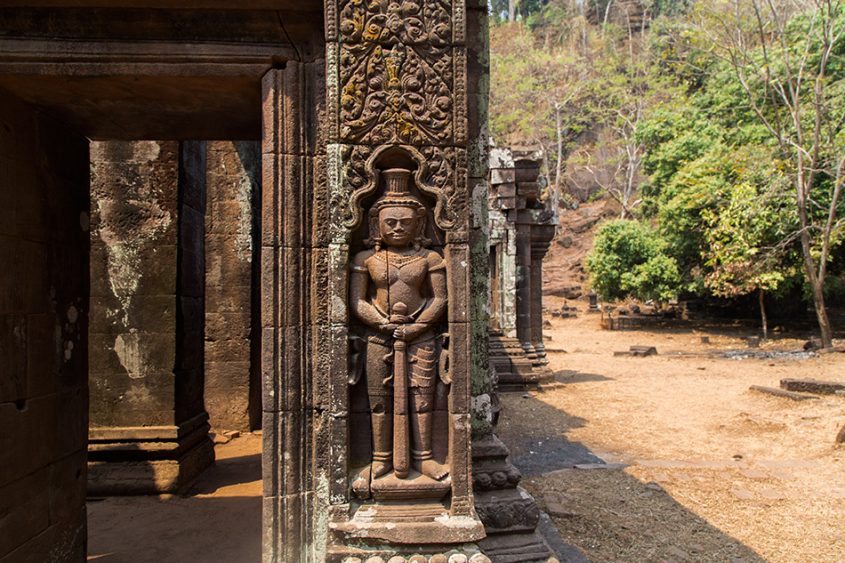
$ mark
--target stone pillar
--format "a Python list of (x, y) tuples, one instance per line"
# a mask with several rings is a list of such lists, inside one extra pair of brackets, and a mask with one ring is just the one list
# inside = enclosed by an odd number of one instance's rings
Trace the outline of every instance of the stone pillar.
[(257, 208), (260, 194), (260, 143), (255, 141), (208, 141), (205, 246), (206, 250), (205, 301), (205, 403), (212, 428), (219, 429), (248, 430), (260, 427), (260, 371), (252, 362), (254, 348), (253, 297), (253, 271), (258, 261), (252, 258), (258, 247), (254, 243), (257, 227), (257, 217), (252, 208)]
[(88, 263), (89, 258), (88, 139), (6, 93), (0, 92), (0, 327), (0, 545), (0, 561), (84, 561), (86, 556), (85, 465), (88, 410), (87, 398), (89, 290)]
[(213, 461), (213, 449), (207, 433), (209, 426), (203, 402), (205, 150), (203, 142), (112, 141), (91, 143), (92, 228), (90, 358), (89, 494), (146, 494), (180, 491)]
[[(534, 372), (532, 361), (527, 355), (524, 346), (532, 351), (532, 331), (530, 322), (531, 266), (525, 267), (524, 262), (531, 263), (530, 240), (526, 240), (526, 231), (522, 230), (523, 236), (519, 236), (520, 231), (514, 221), (519, 212), (525, 205), (525, 198), (517, 195), (517, 173), (512, 150), (508, 148), (491, 148), (489, 157), (490, 169), (489, 219), (491, 239), (498, 244), (496, 279), (494, 285), (497, 289), (491, 296), (498, 307), (498, 329), (491, 327), (489, 351), (490, 358), (498, 377), (498, 384), (501, 389), (521, 390), (538, 383), (538, 374)], [(529, 307), (521, 306), (527, 300)]]
[[(396, 14), (386, 4), (326, 1), (326, 64), (290, 62), (265, 76), (262, 229), (262, 360), (265, 395), (265, 561), (343, 561), (377, 556), (383, 558), (459, 553), (485, 560), (474, 543), (485, 534), (474, 510), (470, 460), (471, 417), (470, 392), (472, 368), (486, 357), (486, 346), (475, 346), (475, 335), (486, 328), (477, 315), (486, 308), (486, 292), (473, 293), (474, 283), (486, 288), (486, 238), (472, 232), (487, 225), (472, 222), (471, 204), (484, 203), (483, 170), (468, 161), (468, 120), (468, 79), (466, 6), (462, 0), (412, 3)], [(412, 272), (403, 301), (380, 303), (370, 292), (352, 293), (369, 284), (392, 283), (379, 277), (380, 268), (405, 268)], [(393, 431), (377, 434), (381, 444), (390, 436), (389, 451), (375, 450), (375, 431), (387, 428), (372, 415), (389, 416)], [(375, 409), (369, 385), (391, 396), (391, 411)], [(413, 244), (402, 234), (386, 236), (387, 228), (411, 229)], [(361, 310), (390, 322), (364, 325)], [(324, 137), (314, 138), (318, 115), (324, 116)], [(395, 382), (389, 390), (378, 376), (388, 371)], [(326, 84), (324, 108), (318, 105), (321, 84)], [(418, 298), (430, 289), (436, 297), (430, 302)], [(403, 459), (414, 462), (403, 474)], [(485, 6), (472, 7), (480, 15)]]
[[(531, 276), (532, 280), (531, 289), (531, 341), (536, 353), (537, 359), (542, 364), (548, 364), (545, 350), (543, 332), (543, 308), (542, 303), (543, 271), (542, 267), (543, 259), (549, 247), (549, 243), (545, 241), (535, 242), (531, 243)], [(552, 235), (554, 231), (552, 228)]]
[[(345, 356), (334, 357), (333, 349), (345, 343), (346, 336), (337, 322), (332, 323), (326, 311), (333, 305), (324, 290), (341, 272), (327, 272), (329, 249), (327, 233), (329, 208), (325, 192), (326, 158), (315, 138), (319, 112), (323, 111), (324, 64), (320, 60), (306, 64), (288, 60), (284, 68), (267, 72), (262, 81), (263, 114), (260, 277), (261, 289), (260, 313), (261, 347), (264, 505), (263, 510), (263, 559), (267, 562), (316, 562), (326, 560), (330, 496), (346, 492), (345, 476), (327, 474), (332, 456), (343, 454), (328, 437), (343, 428), (340, 401), (333, 394), (325, 377), (329, 369), (345, 366)], [(345, 443), (346, 436), (341, 434), (337, 445)], [(319, 481), (321, 494), (315, 492)]]
[[(516, 228), (516, 246), (517, 250), (516, 263), (516, 335), (527, 357), (534, 362), (538, 357), (533, 345), (532, 314), (532, 294), (533, 277), (531, 239), (530, 227), (526, 227), (517, 223)], [(510, 211), (510, 215), (517, 215), (519, 210)]]
[(535, 366), (540, 367), (547, 365), (543, 335), (542, 296), (543, 281), (542, 276), (542, 262), (550, 242), (554, 236), (557, 222), (555, 203), (542, 195), (546, 180), (539, 174), (543, 157), (540, 151), (529, 149), (513, 150), (515, 171), (516, 191), (519, 207), (509, 213), (509, 218), (515, 225), (520, 253), (525, 265), (523, 272), (527, 280), (518, 281), (518, 293), (520, 297), (517, 314), (521, 319), (523, 330), (519, 332), (518, 337)]

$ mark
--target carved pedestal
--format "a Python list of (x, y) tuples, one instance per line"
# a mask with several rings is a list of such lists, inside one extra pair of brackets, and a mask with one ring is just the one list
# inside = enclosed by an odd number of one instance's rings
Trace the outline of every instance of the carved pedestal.
[(487, 537), (479, 543), (486, 555), (495, 563), (523, 563), (537, 561), (549, 561), (553, 554), (537, 530), (540, 519), (540, 511), (533, 497), (518, 486), (522, 474), (507, 460), (509, 453), (506, 446), (493, 433), (473, 442), (473, 471), (476, 505), (479, 516), (484, 524)]
[(537, 386), (543, 378), (542, 370), (535, 367), (533, 363), (525, 353), (518, 339), (506, 337), (497, 332), (491, 332), (489, 345), (490, 361), (498, 376), (498, 389), (502, 391), (516, 391)]

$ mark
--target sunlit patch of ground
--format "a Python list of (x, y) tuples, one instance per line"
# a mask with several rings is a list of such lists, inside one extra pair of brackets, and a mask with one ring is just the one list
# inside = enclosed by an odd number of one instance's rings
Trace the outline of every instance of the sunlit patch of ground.
[[(511, 448), (515, 462), (527, 473), (523, 483), (549, 512), (565, 540), (581, 548), (594, 561), (845, 561), (845, 448), (834, 443), (838, 429), (845, 425), (845, 396), (827, 396), (798, 403), (749, 391), (750, 384), (777, 387), (781, 377), (845, 380), (845, 354), (737, 359), (726, 358), (719, 352), (746, 347), (741, 334), (713, 329), (646, 330), (614, 332), (600, 330), (597, 316), (581, 313), (577, 319), (552, 319), (550, 366), (563, 386), (531, 394), (505, 394), (500, 435)], [(656, 345), (659, 355), (645, 358), (613, 357), (613, 352), (633, 345)], [(590, 454), (620, 465), (617, 469), (571, 469), (573, 462), (584, 463)], [(782, 339), (763, 345), (763, 350), (799, 350), (804, 341)], [(710, 344), (702, 344), (702, 335), (710, 335)], [(566, 450), (576, 456), (554, 454)]]

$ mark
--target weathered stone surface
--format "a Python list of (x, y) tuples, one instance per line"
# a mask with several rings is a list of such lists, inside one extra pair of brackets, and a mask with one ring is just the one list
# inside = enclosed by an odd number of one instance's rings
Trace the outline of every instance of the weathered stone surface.
[[(90, 372), (91, 436), (89, 447), (89, 490), (95, 494), (142, 494), (176, 491), (184, 487), (214, 459), (203, 405), (204, 238), (206, 143), (150, 141), (130, 142), (93, 142), (91, 168), (94, 209), (91, 220), (93, 297), (89, 354), (93, 360)], [(178, 428), (173, 437), (129, 437), (133, 428), (153, 425)]]
[(69, 561), (85, 559), (84, 467), (87, 414), (88, 252), (88, 140), (3, 92), (0, 96), (0, 256), (4, 261), (4, 272), (0, 276), (0, 385), (0, 557), (4, 561)]
[(256, 241), (258, 214), (253, 212), (260, 195), (260, 143), (243, 141), (214, 141), (208, 143), (207, 156), (205, 252), (206, 256), (205, 283), (205, 404), (213, 428), (246, 430), (260, 426), (260, 372), (252, 363), (257, 347), (257, 323), (253, 323), (253, 275), (257, 272), (258, 252)]
[(786, 378), (780, 380), (780, 387), (788, 391), (813, 393), (831, 395), (845, 393), (845, 382), (824, 381), (812, 379), (798, 379)]

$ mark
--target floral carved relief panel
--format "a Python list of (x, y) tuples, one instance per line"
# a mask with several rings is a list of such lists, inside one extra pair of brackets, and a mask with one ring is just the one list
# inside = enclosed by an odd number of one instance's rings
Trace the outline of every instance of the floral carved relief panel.
[(452, 1), (378, 0), (370, 2), (348, 0), (340, 3), (339, 28), (339, 98), (340, 140), (344, 142), (374, 144), (395, 143), (444, 145), (462, 140), (456, 137), (456, 100), (463, 99), (463, 72), (457, 67), (464, 64), (463, 50), (453, 45), (455, 33)]

